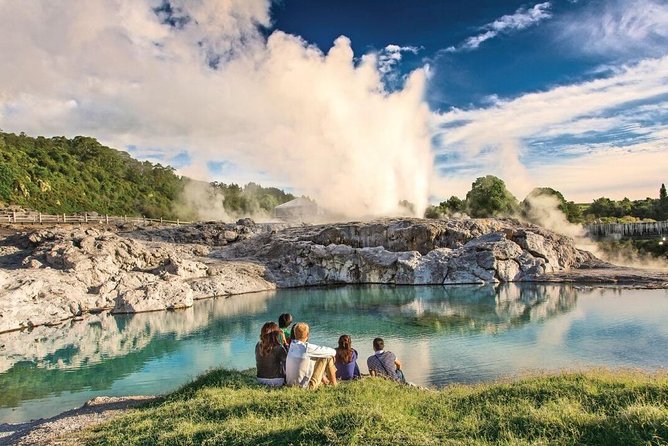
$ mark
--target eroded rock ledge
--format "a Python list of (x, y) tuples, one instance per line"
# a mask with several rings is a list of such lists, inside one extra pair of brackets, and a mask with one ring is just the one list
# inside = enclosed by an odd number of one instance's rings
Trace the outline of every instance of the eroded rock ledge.
[(348, 283), (425, 284), (456, 284), (544, 280), (547, 274), (563, 273), (596, 260), (590, 253), (576, 249), (572, 240), (541, 228), (509, 219), (459, 219), (447, 220), (391, 219), (368, 222), (290, 227), (285, 225), (257, 224), (245, 218), (234, 224), (206, 223), (170, 228), (147, 227), (130, 229), (79, 227), (42, 229), (10, 235), (0, 242), (0, 332), (59, 322), (91, 312), (110, 311), (116, 313), (151, 311), (189, 307), (195, 299), (260, 291), (274, 288)]
[(230, 246), (220, 252), (220, 257), (229, 260), (244, 258), (260, 262), (268, 268), (271, 280), (280, 287), (306, 286), (338, 283), (453, 284), (522, 281), (531, 281), (546, 273), (570, 269), (594, 258), (590, 253), (576, 249), (572, 240), (536, 226), (523, 224), (511, 219), (476, 219), (442, 220), (402, 219), (377, 221), (369, 223), (353, 223), (289, 228), (271, 233), (265, 233)]

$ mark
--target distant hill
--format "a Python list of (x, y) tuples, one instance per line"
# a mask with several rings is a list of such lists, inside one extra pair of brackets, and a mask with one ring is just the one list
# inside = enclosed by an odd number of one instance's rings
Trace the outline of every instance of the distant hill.
[[(70, 139), (63, 137), (44, 138), (0, 132), (0, 202), (34, 209), (46, 213), (62, 213), (95, 212), (112, 215), (142, 215), (153, 218), (180, 216), (178, 210), (183, 190), (191, 179), (175, 174), (172, 167), (133, 159), (128, 153), (103, 146), (95, 138), (80, 136)], [(292, 200), (294, 196), (276, 188), (264, 188), (251, 182), (243, 188), (236, 184), (212, 183), (211, 188), (217, 192), (213, 196), (221, 202), (228, 215), (242, 215), (259, 211), (270, 212), (275, 205)]]

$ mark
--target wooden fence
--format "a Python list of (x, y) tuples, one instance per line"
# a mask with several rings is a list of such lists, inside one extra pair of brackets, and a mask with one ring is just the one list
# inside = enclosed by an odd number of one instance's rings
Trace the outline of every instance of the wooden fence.
[(622, 223), (600, 224), (594, 224), (586, 225), (585, 228), (590, 237), (598, 238), (612, 236), (617, 236), (623, 238), (635, 238), (650, 237), (668, 235), (668, 221), (660, 221), (658, 222)]
[(64, 214), (55, 214), (9, 212), (0, 214), (0, 223), (11, 224), (79, 224), (83, 223), (90, 224), (108, 224), (131, 223), (156, 223), (166, 225), (173, 225), (190, 224), (194, 222), (188, 221), (160, 219), (154, 219), (142, 217), (114, 216), (83, 213), (85, 214), (74, 214), (70, 215)]

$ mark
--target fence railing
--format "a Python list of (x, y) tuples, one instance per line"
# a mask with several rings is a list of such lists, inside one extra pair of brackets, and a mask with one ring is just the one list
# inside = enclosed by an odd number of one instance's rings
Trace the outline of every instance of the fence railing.
[(114, 216), (83, 213), (85, 214), (74, 214), (70, 215), (64, 214), (49, 214), (35, 213), (25, 214), (17, 212), (13, 212), (0, 215), (0, 223), (11, 224), (79, 224), (83, 223), (94, 224), (144, 223), (157, 223), (165, 225), (172, 225), (191, 224), (191, 221), (169, 220), (162, 218), (158, 219), (130, 216)]
[(595, 237), (604, 237), (614, 235), (631, 238), (635, 237), (668, 235), (668, 221), (661, 221), (657, 222), (622, 223), (596, 224), (585, 225), (585, 229), (589, 235)]

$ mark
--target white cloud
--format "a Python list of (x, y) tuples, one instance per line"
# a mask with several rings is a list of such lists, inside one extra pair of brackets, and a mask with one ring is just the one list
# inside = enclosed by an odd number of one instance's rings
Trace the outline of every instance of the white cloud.
[(557, 163), (546, 163), (533, 169), (532, 177), (536, 184), (547, 185), (558, 185), (558, 189), (570, 200), (578, 202), (587, 202), (599, 197), (604, 196), (619, 200), (625, 197), (640, 199), (647, 197), (657, 198), (661, 181), (665, 182), (667, 161), (665, 161), (668, 150), (668, 139), (651, 143), (645, 143), (624, 147), (606, 147), (606, 150), (597, 151), (579, 158)]
[(613, 0), (601, 2), (593, 2), (586, 7), (584, 11), (577, 11), (577, 15), (573, 14), (564, 16), (559, 25), (562, 37), (571, 43), (576, 50), (588, 53), (601, 54), (608, 56), (625, 55), (636, 57), (643, 55), (664, 55), (668, 50), (668, 3), (661, 0)]
[[(662, 58), (646, 60), (633, 66), (620, 67), (617, 74), (607, 78), (572, 85), (557, 87), (547, 91), (527, 94), (511, 100), (499, 100), (491, 106), (472, 110), (455, 110), (435, 117), (434, 126), (442, 128), (438, 152), (455, 154), (461, 158), (475, 160), (482, 164), (478, 174), (494, 173), (506, 179), (515, 195), (523, 196), (535, 185), (548, 185), (574, 195), (567, 198), (581, 200), (594, 198), (601, 191), (623, 190), (644, 196), (652, 191), (651, 185), (662, 181), (661, 172), (665, 172), (668, 143), (663, 125), (640, 123), (662, 108), (668, 89), (668, 56)], [(532, 154), (526, 143), (532, 139), (544, 140), (540, 147), (557, 143), (556, 138), (590, 132), (608, 132), (618, 128), (625, 131), (637, 131), (643, 135), (644, 141), (621, 145), (614, 140), (595, 145), (572, 145), (556, 155), (576, 154), (580, 151), (580, 158), (567, 161), (552, 153), (544, 158), (546, 163), (541, 166), (541, 149)], [(457, 172), (451, 172), (449, 178), (439, 183), (440, 196), (466, 192), (470, 186), (471, 177), (458, 177)], [(529, 169), (525, 166), (530, 158), (539, 159)], [(584, 167), (574, 169), (580, 162)]]
[(416, 54), (420, 51), (420, 47), (410, 46), (399, 46), (394, 44), (390, 44), (377, 53), (377, 60), (379, 71), (384, 74), (387, 74), (395, 70), (402, 59), (402, 53), (408, 52), (409, 53)]
[[(0, 55), (4, 66), (0, 73), (0, 127), (5, 130), (50, 135), (92, 135), (113, 146), (159, 147), (175, 154), (187, 150), (193, 164), (183, 171), (201, 177), (208, 176), (207, 161), (227, 160), (245, 169), (264, 172), (280, 184), (291, 184), (297, 192), (310, 195), (330, 209), (349, 216), (384, 215), (396, 212), (399, 200), (406, 199), (416, 204), (419, 213), (426, 205), (433, 159), (430, 142), (428, 108), (424, 100), (426, 70), (414, 70), (397, 91), (387, 92), (373, 53), (356, 62), (349, 40), (341, 36), (326, 53), (295, 36), (277, 31), (265, 39), (258, 30), (258, 25), (269, 25), (269, 0), (171, 0), (174, 18), (164, 11), (157, 15), (152, 10), (163, 3), (155, 0), (71, 0), (67, 2), (0, 0)], [(385, 52), (396, 55), (411, 49), (391, 47)], [(160, 23), (178, 19), (178, 27)]]
[(520, 8), (513, 14), (503, 16), (487, 24), (480, 28), (481, 32), (468, 38), (461, 45), (448, 47), (445, 52), (469, 51), (477, 49), (482, 43), (503, 34), (507, 34), (516, 31), (520, 31), (530, 27), (552, 17), (550, 10), (551, 6), (551, 2), (546, 2), (537, 4), (530, 8)]

